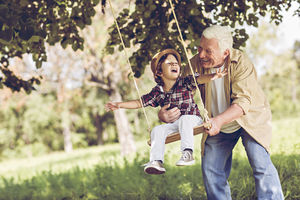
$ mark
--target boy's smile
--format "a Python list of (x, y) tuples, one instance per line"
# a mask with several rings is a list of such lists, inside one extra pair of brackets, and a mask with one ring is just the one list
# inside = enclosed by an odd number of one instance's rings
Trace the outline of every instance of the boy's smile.
[(177, 60), (172, 54), (168, 55), (166, 59), (162, 64), (162, 72), (161, 76), (162, 76), (164, 80), (175, 80), (179, 77), (180, 71), (180, 67)]

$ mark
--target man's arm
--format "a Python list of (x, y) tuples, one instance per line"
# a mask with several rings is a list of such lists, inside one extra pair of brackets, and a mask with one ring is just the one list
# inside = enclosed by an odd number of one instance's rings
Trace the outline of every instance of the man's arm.
[(170, 104), (163, 106), (160, 110), (158, 114), (158, 118), (162, 121), (166, 123), (171, 123), (175, 121), (179, 118), (181, 114), (179, 109), (176, 107), (173, 108), (169, 110), (166, 110), (169, 108)]
[(229, 108), (222, 113), (215, 117), (210, 119), (211, 127), (211, 129), (207, 130), (205, 132), (211, 136), (217, 135), (219, 133), (222, 126), (231, 122), (237, 119), (243, 115), (244, 114), (243, 110), (240, 106), (236, 104), (232, 104)]

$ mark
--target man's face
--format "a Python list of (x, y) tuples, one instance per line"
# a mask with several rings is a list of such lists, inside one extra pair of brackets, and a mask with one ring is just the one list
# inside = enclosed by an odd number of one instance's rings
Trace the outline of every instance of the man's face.
[(228, 51), (222, 52), (221, 51), (219, 47), (217, 39), (213, 38), (212, 39), (208, 39), (203, 36), (202, 36), (200, 40), (200, 45), (199, 43), (198, 49), (200, 60), (201, 67), (205, 68), (209, 68), (220, 67), (224, 64), (225, 58), (227, 57), (228, 53)]

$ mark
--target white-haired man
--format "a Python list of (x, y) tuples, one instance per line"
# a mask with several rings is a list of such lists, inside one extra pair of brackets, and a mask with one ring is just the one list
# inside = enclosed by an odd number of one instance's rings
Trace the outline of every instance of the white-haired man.
[[(239, 138), (242, 138), (242, 142), (245, 148), (255, 178), (256, 192), (258, 199), (283, 199), (283, 195), (281, 186), (277, 171), (272, 163), (269, 153), (269, 148), (271, 140), (271, 113), (269, 105), (261, 88), (258, 83), (255, 69), (249, 58), (242, 51), (232, 48), (233, 41), (230, 29), (227, 27), (215, 25), (204, 29), (198, 48), (198, 54), (191, 59), (191, 63), (194, 70), (200, 74), (210, 73), (220, 68), (227, 68), (229, 74), (224, 77), (203, 85), (200, 85), (201, 95), (210, 117), (211, 129), (206, 131), (202, 139), (202, 170), (204, 183), (208, 199), (231, 199), (230, 188), (227, 180), (230, 174), (232, 159), (232, 151)], [(159, 118), (163, 121), (170, 122), (178, 118), (178, 110), (175, 108), (168, 110), (164, 106), (159, 113)], [(189, 68), (187, 68), (184, 74), (190, 74)]]

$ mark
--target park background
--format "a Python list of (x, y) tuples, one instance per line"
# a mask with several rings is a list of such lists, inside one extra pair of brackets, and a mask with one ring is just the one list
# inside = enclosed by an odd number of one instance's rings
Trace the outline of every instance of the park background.
[[(22, 58), (10, 58), (10, 69), (17, 75), (26, 79), (32, 76), (42, 76), (41, 83), (34, 86), (35, 90), (29, 92), (22, 89), (18, 92), (13, 92), (11, 88), (3, 87), (0, 92), (0, 199), (206, 199), (201, 173), (200, 142), (201, 136), (195, 136), (195, 152), (196, 166), (177, 168), (174, 163), (180, 158), (179, 142), (169, 144), (166, 149), (166, 174), (159, 176), (149, 176), (144, 173), (142, 165), (148, 161), (149, 153), (147, 124), (142, 110), (122, 110), (117, 113), (105, 112), (104, 104), (109, 101), (129, 100), (138, 98), (124, 52), (116, 49), (110, 55), (107, 46), (114, 21), (108, 4), (103, 15), (100, 4), (96, 8), (91, 24), (78, 31), (84, 40), (84, 49), (75, 51), (72, 47), (62, 43), (53, 45), (46, 44), (47, 59), (38, 70), (30, 54), (24, 54)], [(273, 115), (273, 135), (271, 149), (271, 157), (278, 171), (286, 199), (300, 199), (300, 130), (299, 126), (300, 120), (300, 17), (292, 14), (300, 7), (295, 2), (289, 11), (283, 13), (283, 21), (278, 25), (271, 23), (269, 14), (259, 18), (257, 28), (246, 24), (239, 25), (249, 33), (249, 39), (241, 49), (248, 53), (256, 67), (261, 85), (270, 103)], [(233, 199), (255, 199), (255, 187), (251, 169), (240, 140), (234, 150), (232, 171), (229, 179)], [(136, 80), (141, 93), (146, 93), (155, 84), (148, 64)], [(117, 14), (127, 7), (131, 12), (135, 6), (133, 1), (111, 1)], [(151, 128), (160, 123), (157, 118), (158, 109), (146, 108)], [(131, 54), (136, 51), (135, 47), (127, 50)]]

